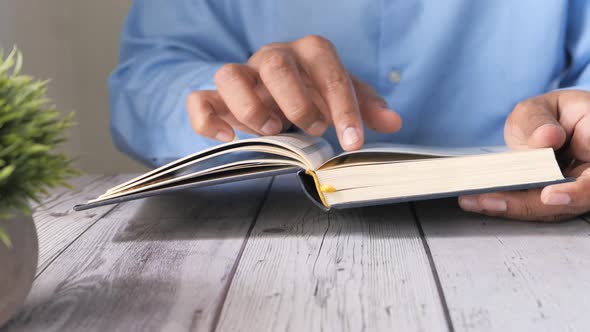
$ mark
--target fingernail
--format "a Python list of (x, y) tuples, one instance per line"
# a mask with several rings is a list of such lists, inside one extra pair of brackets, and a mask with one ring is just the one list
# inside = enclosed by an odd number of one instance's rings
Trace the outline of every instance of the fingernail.
[(547, 195), (542, 199), (542, 200), (544, 204), (549, 205), (567, 205), (571, 202), (571, 198), (569, 194), (565, 193), (551, 193)]
[(481, 208), (484, 210), (500, 212), (503, 212), (507, 210), (507, 202), (504, 200), (499, 199), (495, 198), (482, 198), (480, 202)]
[(270, 117), (264, 124), (261, 129), (262, 132), (266, 135), (274, 135), (280, 133), (282, 129), (282, 125), (280, 121), (274, 117)]
[(219, 130), (216, 135), (215, 138), (220, 141), (227, 142), (231, 141), (233, 137), (233, 135), (226, 131), (220, 130)]
[(466, 211), (474, 212), (478, 212), (482, 210), (481, 209), (478, 202), (476, 198), (472, 197), (463, 197), (459, 198), (459, 204), (462, 209)]
[(325, 122), (324, 122), (320, 120), (316, 120), (312, 125), (308, 127), (308, 132), (313, 135), (318, 134), (318, 135), (322, 133), (325, 130), (326, 126)]
[(352, 146), (356, 144), (360, 139), (360, 136), (357, 129), (353, 127), (347, 127), (343, 132), (342, 139), (343, 137), (343, 143), (348, 146)]

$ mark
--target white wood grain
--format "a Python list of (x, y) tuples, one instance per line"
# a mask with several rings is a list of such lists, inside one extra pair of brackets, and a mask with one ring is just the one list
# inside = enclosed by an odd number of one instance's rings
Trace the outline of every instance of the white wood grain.
[(277, 177), (246, 246), (223, 308), (217, 331), (371, 331), (384, 330), (407, 331), (445, 331), (447, 326), (426, 254), (414, 220), (407, 204), (326, 213), (313, 206), (303, 195), (293, 176)]
[(23, 312), (7, 327), (7, 331), (209, 331), (220, 308), (236, 259), (242, 248), (247, 232), (257, 213), (271, 179), (263, 179), (202, 189), (175, 195), (163, 196), (121, 204), (98, 221), (65, 250), (37, 279)]
[(417, 204), (417, 213), (423, 228), (439, 275), (455, 331), (589, 331), (590, 325), (590, 224), (580, 219), (564, 223), (541, 223), (521, 222), (485, 217), (460, 211), (454, 199)]
[(34, 206), (34, 211), (33, 215), (39, 238), (39, 258), (37, 276), (66, 248), (106, 213), (115, 206), (107, 206), (81, 212), (75, 212), (71, 209), (76, 204), (84, 202), (101, 194), (107, 189), (133, 176), (129, 175), (109, 176), (91, 175), (79, 177), (70, 181), (75, 190), (64, 188), (59, 188), (51, 191), (49, 195), (43, 200), (43, 204)]

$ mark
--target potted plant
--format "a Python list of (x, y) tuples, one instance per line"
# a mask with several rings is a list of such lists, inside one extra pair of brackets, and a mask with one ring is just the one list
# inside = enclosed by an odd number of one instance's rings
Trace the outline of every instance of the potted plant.
[(46, 97), (46, 81), (38, 81), (28, 76), (20, 74), (22, 59), (20, 52), (15, 49), (6, 57), (0, 49), (0, 327), (14, 315), (22, 305), (31, 287), (36, 271), (38, 256), (38, 244), (36, 231), (31, 214), (30, 201), (39, 201), (48, 188), (66, 184), (64, 179), (76, 173), (71, 166), (71, 162), (64, 154), (53, 152), (56, 146), (65, 140), (65, 130), (72, 125), (72, 114), (63, 118)]

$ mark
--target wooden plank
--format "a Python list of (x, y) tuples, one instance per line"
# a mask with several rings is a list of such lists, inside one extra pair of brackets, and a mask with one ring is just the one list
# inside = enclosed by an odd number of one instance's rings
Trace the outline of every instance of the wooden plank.
[(590, 247), (590, 224), (580, 219), (564, 223), (542, 223), (520, 222), (480, 216), (460, 211), (454, 199), (417, 204), (417, 214), (427, 239), (440, 279), (455, 331), (587, 331), (590, 324)]
[(22, 313), (7, 327), (7, 331), (138, 331), (151, 330), (173, 331), (177, 330), (208, 331), (220, 307), (220, 301), (225, 293), (237, 258), (269, 184), (270, 178), (220, 186), (121, 204), (97, 222), (57, 258), (36, 281)]
[[(85, 174), (66, 181), (71, 185), (72, 189), (62, 186), (50, 189), (48, 194), (42, 198), (42, 203), (30, 202), (34, 213), (37, 213), (41, 211), (48, 210), (65, 200), (71, 199), (82, 192), (90, 189), (89, 186), (96, 185), (100, 185), (103, 183), (108, 184), (112, 179), (118, 177), (115, 175), (91, 174)], [(132, 176), (132, 174), (127, 175), (119, 175), (122, 177)], [(85, 193), (89, 195), (91, 193)], [(81, 195), (79, 199), (82, 199)]]
[(385, 330), (408, 331), (445, 331), (447, 326), (427, 256), (413, 217), (407, 204), (341, 211), (321, 212), (304, 197), (293, 176), (283, 176), (276, 179), (246, 246), (223, 308), (218, 327), (219, 331), (361, 331)]
[(108, 206), (84, 212), (74, 212), (72, 208), (74, 204), (86, 201), (95, 197), (111, 187), (134, 176), (128, 173), (127, 175), (111, 176), (90, 175), (77, 178), (70, 181), (75, 190), (60, 188), (54, 190), (43, 200), (43, 204), (34, 206), (34, 220), (38, 231), (40, 252), (37, 272), (37, 276), (66, 248), (114, 206)]

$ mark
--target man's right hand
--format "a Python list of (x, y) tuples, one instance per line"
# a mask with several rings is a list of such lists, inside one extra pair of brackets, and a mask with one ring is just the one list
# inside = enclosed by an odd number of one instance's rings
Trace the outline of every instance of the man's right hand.
[(263, 47), (250, 58), (247, 64), (225, 64), (215, 75), (216, 91), (196, 91), (191, 93), (187, 100), (187, 107), (193, 129), (200, 135), (228, 142), (234, 138), (234, 129), (260, 135), (276, 135), (293, 124), (311, 135), (320, 136), (332, 124), (335, 128), (342, 148), (348, 151), (355, 150), (363, 146), (363, 120), (371, 129), (381, 132), (394, 132), (400, 130), (402, 122), (400, 116), (389, 109), (384, 99), (380, 97), (372, 87), (354, 78), (343, 66), (332, 43), (321, 37), (312, 35), (287, 43), (274, 43)]

